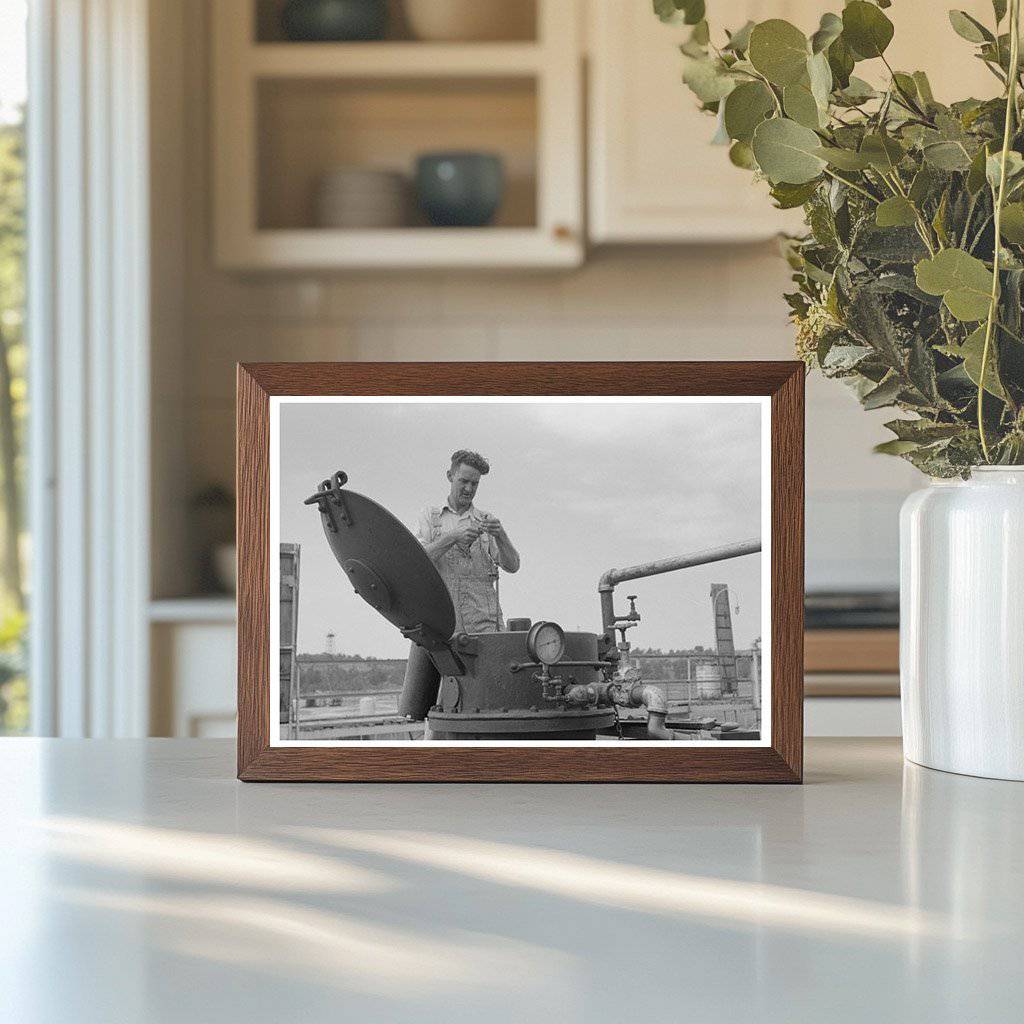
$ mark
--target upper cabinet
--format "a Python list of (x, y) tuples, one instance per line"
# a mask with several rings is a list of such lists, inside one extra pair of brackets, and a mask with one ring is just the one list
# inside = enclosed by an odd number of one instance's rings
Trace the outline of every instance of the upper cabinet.
[[(753, 182), (751, 174), (730, 164), (726, 148), (709, 144), (717, 129), (714, 119), (699, 111), (695, 99), (682, 82), (678, 45), (688, 37), (689, 27), (662, 24), (653, 13), (650, 0), (590, 0), (587, 11), (589, 109), (588, 126), (589, 232), (593, 242), (698, 242), (760, 239), (802, 227), (801, 211), (778, 211), (771, 205), (765, 184)], [(885, 11), (897, 29), (887, 56), (896, 69), (926, 70), (937, 99), (949, 101), (970, 96), (986, 97), (996, 94), (999, 84), (973, 56), (973, 47), (953, 34), (945, 8), (911, 0), (899, 0)], [(714, 37), (747, 22), (784, 17), (810, 35), (825, 10), (842, 11), (843, 0), (734, 0), (707, 4)], [(993, 13), (989, 0), (971, 0), (956, 5), (990, 25)], [(880, 83), (887, 75), (879, 60), (858, 65), (858, 75)]]
[(242, 269), (327, 267), (572, 266), (583, 260), (582, 101), (580, 22), (578, 0), (469, 0), (441, 5), (422, 0), (389, 5), (388, 24), (349, 25), (346, 31), (372, 36), (359, 41), (320, 41), (323, 5), (301, 0), (219, 0), (210, 6), (213, 33), (212, 112), (215, 259), (219, 266)]
[[(387, 28), (368, 41), (305, 41), (316, 27), (288, 20), (287, 12), (323, 10), (317, 0), (219, 0), (209, 6), (213, 32), (213, 136), (215, 255), (219, 266), (239, 269), (333, 267), (571, 267), (583, 261), (586, 243), (649, 242), (698, 243), (755, 240), (802, 228), (802, 211), (774, 209), (763, 184), (729, 162), (726, 146), (711, 145), (716, 127), (682, 83), (678, 48), (690, 29), (659, 23), (649, 0), (392, 0)], [(897, 30), (888, 55), (896, 68), (927, 71), (938, 99), (992, 96), (999, 86), (949, 25), (944, 9), (903, 0), (886, 9)], [(841, 10), (842, 0), (725, 0), (708, 4), (714, 33), (774, 17), (786, 18), (810, 35), (825, 9)], [(487, 226), (445, 226), (445, 203), (461, 202)], [(968, 0), (963, 7), (988, 24), (992, 18), (990, 0)], [(886, 70), (877, 61), (860, 64), (857, 74), (877, 82)], [(425, 154), (438, 154), (416, 187), (417, 160)], [(582, 109), (585, 49), (588, 108)], [(342, 9), (369, 11), (375, 0)], [(583, 178), (589, 180), (585, 219)]]
[[(689, 35), (689, 27), (660, 23), (649, 0), (588, 0), (589, 71), (588, 165), (590, 237), (596, 242), (712, 242), (765, 238), (800, 225), (799, 210), (783, 214), (770, 205), (766, 185), (754, 183), (750, 173), (730, 164), (726, 147), (710, 145), (716, 130), (715, 119), (699, 111), (695, 99), (682, 82), (679, 46)], [(776, 16), (816, 28), (822, 4), (808, 0), (739, 0), (708, 5), (714, 31)]]

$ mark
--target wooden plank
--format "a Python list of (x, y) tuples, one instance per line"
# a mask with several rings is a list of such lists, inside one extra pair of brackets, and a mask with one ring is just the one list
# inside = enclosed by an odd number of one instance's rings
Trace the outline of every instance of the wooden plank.
[(899, 636), (897, 629), (837, 629), (833, 630), (808, 630), (805, 635), (804, 656), (804, 667), (806, 673), (899, 673)]
[(899, 697), (899, 674), (885, 673), (840, 673), (809, 673), (805, 675), (804, 689), (806, 697)]
[(339, 78), (440, 77), (534, 75), (542, 68), (543, 51), (536, 44), (525, 42), (467, 45), (423, 42), (382, 42), (378, 43), (280, 43), (256, 45), (248, 49), (246, 56), (247, 72), (257, 78), (276, 77), (301, 78), (320, 77)]

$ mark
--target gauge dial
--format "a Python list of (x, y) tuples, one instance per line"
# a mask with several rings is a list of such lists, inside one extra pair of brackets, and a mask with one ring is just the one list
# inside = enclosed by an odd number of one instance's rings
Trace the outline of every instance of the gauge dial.
[(527, 635), (527, 651), (535, 661), (545, 665), (552, 665), (561, 660), (565, 651), (565, 635), (563, 629), (554, 622), (541, 621), (534, 624)]

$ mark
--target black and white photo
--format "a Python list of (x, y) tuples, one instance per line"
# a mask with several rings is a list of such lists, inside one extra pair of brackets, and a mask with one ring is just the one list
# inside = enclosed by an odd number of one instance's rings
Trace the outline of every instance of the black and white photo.
[(271, 743), (275, 746), (676, 744), (768, 746), (771, 736), (769, 552), (761, 547), (769, 519), (770, 400), (758, 397), (551, 397), (275, 396), (270, 403), (271, 563)]

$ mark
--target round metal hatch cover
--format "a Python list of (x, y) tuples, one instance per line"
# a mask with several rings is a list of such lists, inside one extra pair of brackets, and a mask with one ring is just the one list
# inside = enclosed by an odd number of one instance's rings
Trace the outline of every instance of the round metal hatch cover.
[(422, 625), (447, 639), (454, 633), (456, 621), (453, 603), (442, 578), (417, 538), (389, 511), (368, 497), (338, 485), (337, 473), (329, 491), (321, 484), (318, 504), (326, 538), (334, 555), (357, 593), (386, 619), (402, 630)]

